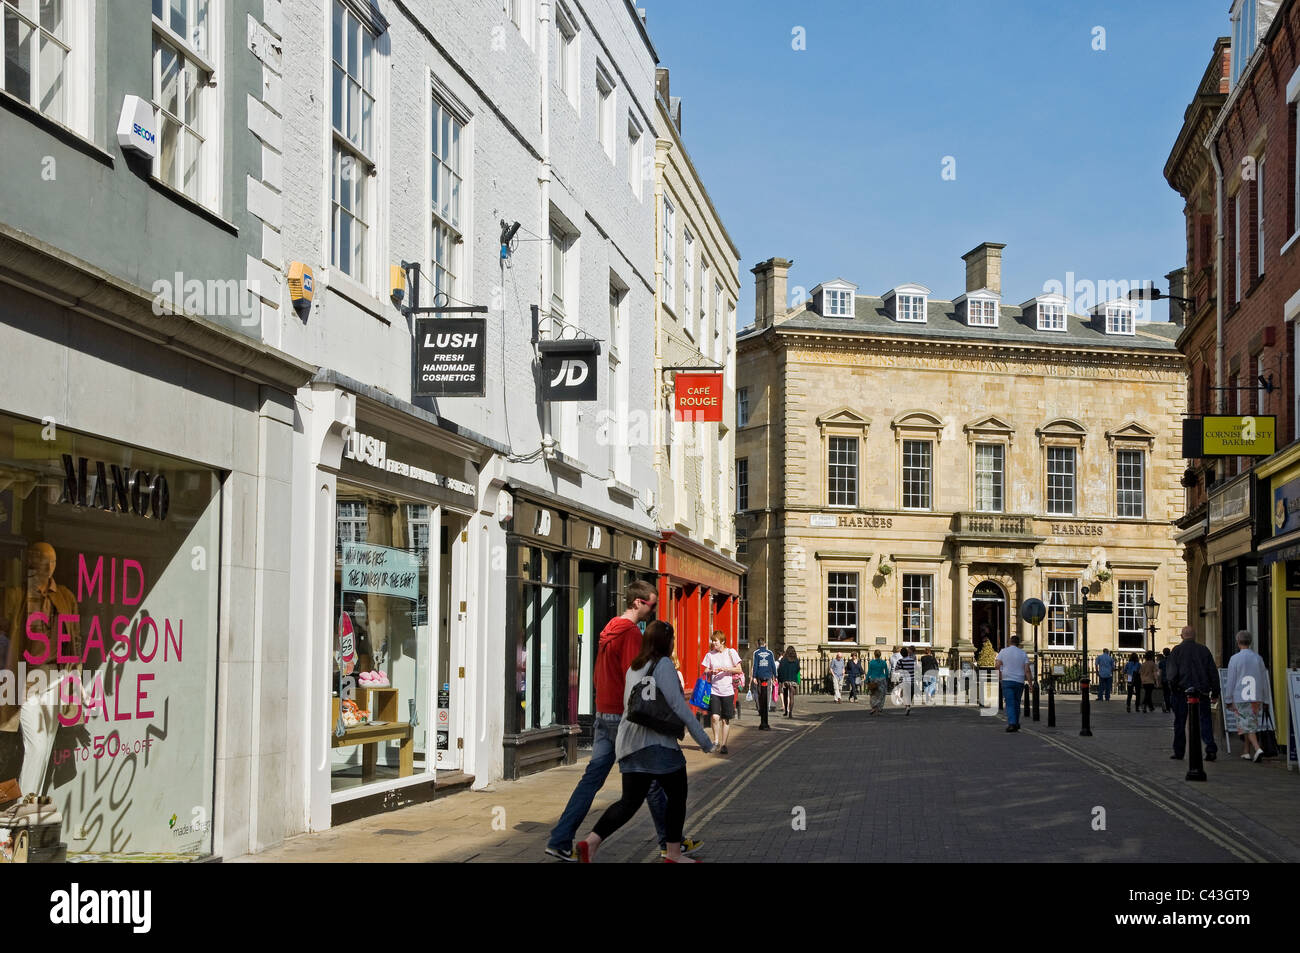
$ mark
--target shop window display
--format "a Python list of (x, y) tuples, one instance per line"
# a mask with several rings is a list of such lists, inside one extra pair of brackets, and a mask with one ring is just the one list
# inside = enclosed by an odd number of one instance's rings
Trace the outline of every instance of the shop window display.
[(428, 770), (428, 703), (432, 649), (428, 621), (429, 507), (340, 482), (338, 487), (333, 649), (334, 661), (332, 695), (332, 787), (335, 792), (408, 776)]
[(0, 737), (0, 789), (23, 797), (15, 806), (0, 799), (0, 860), (181, 859), (210, 855), (215, 738), (217, 617), (220, 565), (220, 478), (206, 467), (44, 424), (0, 414)]

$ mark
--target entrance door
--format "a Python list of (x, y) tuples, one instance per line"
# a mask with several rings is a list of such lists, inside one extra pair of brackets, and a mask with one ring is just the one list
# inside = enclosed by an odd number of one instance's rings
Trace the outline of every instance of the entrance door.
[(437, 693), (434, 732), (437, 770), (456, 770), (462, 767), (464, 729), (464, 659), (467, 607), (464, 600), (467, 541), (467, 519), (459, 514), (442, 511), (437, 584), (438, 600)]
[(576, 692), (576, 704), (570, 708), (575, 714), (584, 736), (590, 737), (595, 708), (594, 679), (594, 662), (598, 649), (599, 634), (611, 618), (610, 589), (611, 569), (609, 565), (583, 561), (579, 563), (578, 580), (577, 628), (578, 644), (578, 674)]
[(1007, 598), (1005, 593), (999, 585), (991, 581), (984, 581), (977, 586), (972, 597), (972, 627), (971, 638), (978, 651), (984, 641), (992, 640), (995, 651), (1006, 646)]

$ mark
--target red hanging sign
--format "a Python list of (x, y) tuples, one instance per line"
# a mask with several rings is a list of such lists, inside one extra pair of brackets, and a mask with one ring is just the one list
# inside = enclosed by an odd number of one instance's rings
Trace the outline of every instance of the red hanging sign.
[(677, 373), (675, 377), (675, 420), (699, 423), (722, 423), (724, 396), (724, 379), (722, 373)]

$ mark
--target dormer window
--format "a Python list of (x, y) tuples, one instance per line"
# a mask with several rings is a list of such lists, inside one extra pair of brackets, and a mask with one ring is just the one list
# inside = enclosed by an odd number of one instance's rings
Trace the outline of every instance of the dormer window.
[(1037, 329), (1048, 331), (1063, 331), (1067, 330), (1065, 306), (1061, 304), (1043, 303), (1038, 306), (1038, 318)]
[[(998, 299), (993, 297), (962, 296), (964, 303), (968, 326), (977, 327), (998, 327)], [(959, 304), (962, 299), (958, 299)]]
[(1231, 85), (1235, 87), (1240, 78), (1245, 66), (1255, 51), (1258, 39), (1256, 0), (1236, 0), (1231, 15), (1232, 26), (1231, 63)]
[(881, 297), (887, 310), (891, 311), (895, 320), (902, 323), (926, 323), (929, 289), (919, 284), (908, 284), (894, 288)]
[(852, 292), (848, 290), (828, 289), (826, 293), (826, 317), (853, 317), (853, 309)]
[(854, 296), (858, 285), (838, 278), (816, 286), (812, 292), (813, 305), (812, 310), (826, 318), (855, 318), (855, 307)]
[(1131, 335), (1135, 334), (1134, 323), (1134, 312), (1130, 307), (1109, 304), (1106, 308), (1106, 334), (1122, 334)]

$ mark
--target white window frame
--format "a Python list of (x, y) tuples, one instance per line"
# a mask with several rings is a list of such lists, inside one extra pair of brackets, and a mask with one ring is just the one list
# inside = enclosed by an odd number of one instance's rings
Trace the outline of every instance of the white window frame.
[(630, 449), (627, 445), (627, 419), (628, 413), (627, 370), (621, 358), (623, 338), (627, 324), (626, 319), (629, 290), (611, 278), (609, 289), (610, 325), (607, 352), (608, 371), (607, 390), (608, 420), (606, 426), (606, 438), (609, 449), (608, 464), (610, 473), (616, 480), (626, 483), (630, 480)]
[[(900, 501), (902, 509), (921, 512), (932, 511), (934, 507), (934, 470), (935, 440), (909, 437), (901, 440), (900, 453)], [(909, 489), (908, 471), (925, 474), (924, 498), (923, 503), (908, 503)], [(909, 463), (909, 448), (911, 444), (925, 445), (928, 449), (927, 454), (928, 464), (923, 468), (914, 463)]]
[(747, 426), (749, 419), (749, 387), (741, 387), (736, 389), (737, 411), (736, 424), (738, 428)]
[[(1146, 514), (1145, 500), (1146, 482), (1146, 454), (1143, 449), (1134, 447), (1117, 447), (1115, 451), (1116, 497), (1116, 517), (1126, 519), (1144, 519)], [(1124, 485), (1126, 467), (1122, 461), (1125, 454), (1135, 454), (1137, 458), (1137, 487)], [(1132, 502), (1131, 497), (1135, 492), (1137, 496), (1137, 512), (1132, 512)], [(1130, 495), (1127, 500), (1125, 494)]]
[[(858, 644), (859, 634), (862, 617), (861, 606), (862, 592), (860, 572), (849, 570), (833, 569), (826, 572), (825, 600), (826, 612), (825, 642), (831, 644)], [(846, 607), (846, 611), (851, 611), (852, 623), (831, 624), (833, 619), (842, 618), (841, 614), (832, 611), (832, 605)], [(830, 637), (831, 630), (850, 629), (853, 639), (833, 643)], [(836, 596), (837, 587), (846, 594)], [(851, 587), (851, 599), (847, 594)], [(833, 577), (843, 577), (837, 581)]]
[(1066, 308), (1063, 304), (1048, 302), (1050, 303), (1038, 303), (1037, 308), (1037, 330), (1050, 331), (1063, 332), (1067, 330)]
[[(828, 507), (851, 509), (860, 506), (861, 492), (862, 441), (857, 434), (829, 433), (826, 436), (826, 498)], [(851, 446), (853, 458), (851, 462), (836, 462), (834, 454), (847, 452), (848, 446), (838, 451), (832, 445), (838, 440), (848, 441)], [(845, 502), (835, 502), (835, 496), (840, 493), (852, 495), (852, 500)], [(845, 471), (841, 479), (843, 487), (837, 486), (836, 467)]]
[[(331, 268), (368, 291), (373, 286), (375, 236), (377, 232), (378, 189), (375, 184), (377, 168), (378, 132), (380, 128), (378, 85), (380, 80), (377, 49), (379, 37), (345, 0), (331, 0), (331, 18), (337, 10), (343, 16), (343, 67), (341, 118), (343, 130), (333, 124), (333, 99), (335, 94), (333, 32), (333, 23), (331, 19), (326, 82), (330, 101), (327, 114), (330, 144), (329, 218), (326, 226)], [(368, 93), (371, 100), (369, 142), (366, 142), (364, 106), (357, 120), (361, 142), (354, 141), (347, 131), (353, 78), (347, 70), (348, 50), (353, 24), (359, 27), (362, 45), (357, 55), (360, 75), (358, 106)], [(350, 268), (344, 268), (340, 254), (341, 224), (345, 214), (364, 228), (364, 238), (359, 249), (359, 262), (353, 261)], [(366, 35), (370, 38), (371, 65), (369, 90), (365, 86), (366, 68), (363, 61)], [(346, 184), (355, 189), (351, 209), (344, 209), (339, 198)], [(359, 206), (360, 214), (351, 214)]]
[(598, 59), (596, 69), (597, 113), (597, 137), (611, 163), (615, 162), (616, 157), (615, 132), (616, 102), (616, 85), (603, 64)]
[[(736, 504), (735, 508), (736, 512), (743, 512), (749, 508), (748, 493), (749, 486), (748, 475), (748, 457), (740, 457), (735, 460), (736, 472)], [(742, 492), (744, 498), (742, 503)]]
[(645, 135), (643, 127), (633, 114), (629, 110), (628, 117), (627, 140), (628, 185), (633, 195), (638, 202), (643, 201), (644, 189), (643, 151)]
[(824, 293), (826, 297), (825, 312), (825, 317), (846, 318), (853, 318), (853, 294), (851, 290), (845, 289), (826, 289)]
[[(456, 298), (463, 269), (463, 244), (469, 201), (469, 193), (464, 164), (466, 156), (473, 156), (468, 140), (468, 118), (459, 110), (451, 107), (435, 86), (431, 91), (430, 132), (431, 189), (437, 181), (435, 196), (431, 201), (431, 224), (429, 251), (434, 292), (445, 291), (451, 300)], [(446, 144), (442, 142), (444, 127), (450, 132), (454, 150), (448, 163), (439, 153), (439, 148), (446, 152)], [(445, 193), (451, 195), (451, 201), (440, 206), (437, 197)], [(438, 252), (439, 247), (448, 250), (447, 261), (439, 261)]]
[(1256, 276), (1262, 276), (1265, 272), (1266, 247), (1265, 228), (1265, 162), (1266, 156), (1261, 155), (1256, 164), (1256, 180), (1255, 184), (1257, 221), (1257, 263)]
[(1046, 581), (1047, 601), (1047, 651), (1076, 649), (1078, 634), (1077, 620), (1070, 615), (1068, 607), (1078, 601), (1078, 580), (1070, 577), (1049, 576)]
[(998, 327), (999, 309), (999, 299), (983, 296), (973, 296), (966, 299), (967, 324), (971, 327)]
[[(695, 240), (688, 227), (683, 229), (682, 277), (683, 293), (682, 324), (688, 335), (695, 337), (695, 330), (693, 325), (695, 301), (695, 288), (692, 280), (693, 276), (695, 259), (694, 248)], [(702, 334), (704, 329), (703, 322), (700, 329)], [(703, 286), (700, 294), (704, 293)]]
[(1234, 258), (1234, 280), (1233, 303), (1240, 302), (1243, 296), (1243, 266), (1242, 215), (1245, 196), (1241, 193), (1245, 190), (1240, 188), (1232, 198), (1234, 221), (1234, 246), (1233, 250)]
[[(973, 458), (974, 464), (974, 507), (976, 512), (991, 513), (1005, 513), (1006, 497), (1006, 444), (994, 442), (979, 442), (974, 444)], [(996, 505), (982, 504), (980, 493), (980, 477), (982, 472), (986, 472), (994, 476)], [(980, 466), (981, 456), (981, 449), (993, 449), (997, 451), (997, 468), (982, 471)]]
[(1255, 51), (1257, 44), (1257, 17), (1256, 0), (1237, 0), (1230, 16), (1233, 26), (1231, 52), (1231, 87), (1235, 87), (1240, 78), (1246, 64)]
[[(719, 345), (721, 340), (720, 333), (724, 319), (723, 300), (723, 290), (720, 282), (714, 281), (712, 333), (713, 337), (713, 359), (720, 361), (720, 350)], [(702, 327), (702, 344), (705, 331)]]
[(550, 236), (551, 300), (550, 306), (552, 314), (557, 315), (563, 320), (566, 316), (566, 302), (569, 298), (566, 287), (571, 269), (569, 255), (574, 240), (563, 224), (552, 218), (549, 225)]
[(535, 0), (504, 0), (503, 6), (507, 16), (520, 32), (521, 36), (530, 49), (535, 49), (536, 27), (536, 21)]
[(895, 316), (897, 321), (905, 323), (926, 323), (927, 319), (928, 296), (911, 293), (901, 293), (896, 295), (895, 304)]
[(709, 300), (706, 290), (711, 279), (712, 270), (706, 258), (701, 253), (701, 275), (700, 279), (699, 314), (700, 341), (702, 346), (704, 336), (710, 320), (709, 305)]
[[(186, 0), (187, 24), (198, 17), (198, 10), (203, 9), (207, 25), (203, 49), (195, 45), (193, 32), (188, 39), (173, 31), (168, 23), (151, 14), (152, 36), (152, 78), (151, 101), (156, 111), (158, 148), (152, 167), (153, 178), (174, 191), (210, 209), (219, 209), (221, 201), (220, 97), (215, 88), (220, 77), (215, 65), (219, 58), (223, 12), (219, 0)], [(164, 109), (162, 101), (162, 71), (163, 47), (168, 47), (181, 63), (178, 74), (178, 104), (185, 105), (186, 95), (182, 80), (187, 76), (186, 65), (193, 65), (196, 77), (196, 107), (199, 117), (192, 124), (189, 116), (179, 117)], [(165, 179), (163, 165), (166, 128), (169, 121), (181, 124), (180, 150), (176, 159), (178, 179), (173, 182)], [(199, 138), (199, 162), (193, 189), (187, 189), (183, 180), (183, 168), (189, 142), (185, 137), (186, 131)], [(170, 6), (163, 5), (163, 13), (169, 12)]]
[(1113, 335), (1135, 335), (1135, 327), (1134, 312), (1131, 307), (1120, 305), (1107, 305), (1105, 309), (1106, 333)]
[[(1147, 647), (1147, 614), (1146, 605), (1150, 585), (1146, 579), (1117, 579), (1115, 585), (1116, 639), (1116, 649), (1126, 652), (1144, 652)], [(1137, 644), (1123, 644), (1126, 634), (1131, 637), (1135, 635)]]
[(675, 222), (676, 210), (666, 193), (662, 197), (662, 257), (663, 261), (664, 303), (670, 310), (676, 311), (675, 280)]
[[(92, 96), (93, 73), (89, 65), (93, 52), (95, 5), (81, 0), (64, 0), (62, 21), (56, 32), (51, 32), (49, 24), (42, 21), (39, 5), (35, 11), (35, 18), (13, 4), (13, 0), (0, 0), (0, 5), (9, 10), (32, 32), (29, 36), (30, 49), (34, 53), (28, 73), (29, 97), (25, 99), (8, 90), (7, 61), (2, 50), (6, 48), (6, 32), (10, 19), (0, 14), (0, 92), (22, 103), (51, 121), (71, 130), (86, 139), (92, 139)], [(59, 72), (59, 86), (62, 90), (61, 109), (53, 111), (42, 105), (41, 91), (46, 64), (40, 55), (47, 41), (64, 53)]]
[(557, 35), (556, 46), (556, 61), (555, 82), (575, 110), (580, 109), (579, 80), (581, 74), (580, 31), (576, 20), (563, 3), (556, 3), (554, 9)]
[[(902, 573), (899, 589), (900, 597), (900, 644), (922, 647), (933, 645), (934, 631), (935, 579), (934, 573)], [(909, 612), (910, 607), (920, 608), (922, 624), (918, 627), (910, 624), (911, 620)], [(922, 633), (919, 638), (909, 633)], [(919, 595), (919, 599), (914, 597), (912, 593)]]
[[(1045, 447), (1045, 508), (1048, 516), (1074, 516), (1078, 509), (1078, 485), (1079, 449), (1072, 445), (1058, 445), (1050, 444)], [(1069, 479), (1069, 509), (1054, 509), (1053, 486), (1053, 477), (1066, 477), (1066, 473), (1058, 467), (1055, 471), (1052, 465), (1054, 452), (1064, 452), (1069, 454), (1071, 465), (1068, 475)], [(1054, 504), (1060, 508), (1062, 498), (1059, 494)], [(1064, 484), (1058, 484), (1062, 489)]]

